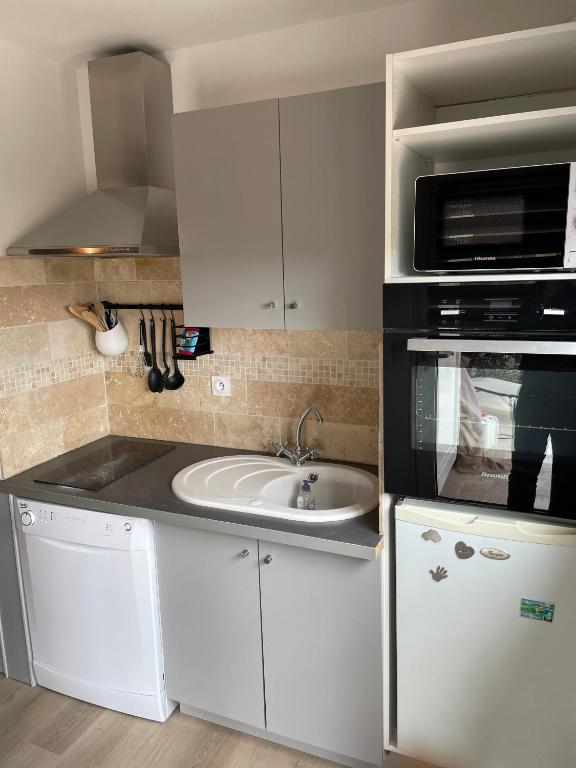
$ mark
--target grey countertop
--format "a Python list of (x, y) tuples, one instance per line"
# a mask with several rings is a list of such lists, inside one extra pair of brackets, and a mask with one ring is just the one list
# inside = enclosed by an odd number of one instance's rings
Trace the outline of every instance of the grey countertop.
[[(376, 559), (380, 553), (382, 540), (380, 535), (378, 510), (358, 518), (342, 522), (328, 523), (307, 523), (282, 520), (268, 517), (196, 506), (178, 499), (171, 490), (171, 482), (174, 475), (183, 468), (198, 461), (221, 456), (247, 454), (253, 452), (219, 447), (164, 441), (146, 441), (173, 446), (173, 450), (98, 491), (87, 491), (37, 482), (38, 478), (58, 469), (71, 460), (81, 459), (99, 447), (107, 447), (118, 441), (132, 439), (109, 436), (0, 482), (0, 492), (51, 503), (62, 504), (118, 515), (147, 518), (159, 523), (185, 526), (291, 545), (365, 559)], [(375, 473), (376, 467), (362, 467)]]

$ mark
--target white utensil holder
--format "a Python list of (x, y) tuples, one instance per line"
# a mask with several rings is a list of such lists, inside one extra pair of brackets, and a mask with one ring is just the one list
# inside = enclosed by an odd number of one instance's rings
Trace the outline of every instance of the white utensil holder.
[(108, 356), (117, 356), (125, 352), (128, 347), (128, 337), (126, 331), (121, 323), (117, 322), (116, 326), (108, 331), (102, 332), (97, 330), (95, 333), (95, 342), (97, 350), (103, 355)]

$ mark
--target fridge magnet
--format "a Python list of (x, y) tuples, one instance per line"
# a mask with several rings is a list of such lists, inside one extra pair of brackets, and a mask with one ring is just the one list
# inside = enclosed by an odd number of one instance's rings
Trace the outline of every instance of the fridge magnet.
[(448, 578), (448, 573), (447, 569), (441, 566), (437, 566), (435, 570), (430, 570), (429, 573), (431, 574), (432, 578), (435, 582), (439, 582), (443, 580)]
[(524, 618), (528, 618), (549, 623), (553, 621), (555, 610), (555, 604), (545, 602), (522, 598), (520, 615)]
[(471, 558), (475, 553), (474, 548), (468, 545), (462, 541), (458, 541), (455, 546), (455, 553), (458, 559), (465, 560)]
[(426, 541), (431, 541), (434, 543), (439, 543), (441, 540), (441, 535), (435, 529), (431, 529), (421, 534), (422, 539)]

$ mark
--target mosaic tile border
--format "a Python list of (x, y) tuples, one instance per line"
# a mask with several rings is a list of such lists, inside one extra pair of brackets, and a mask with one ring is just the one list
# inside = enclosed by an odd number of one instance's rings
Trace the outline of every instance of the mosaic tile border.
[[(238, 379), (292, 383), (332, 385), (373, 388), (378, 388), (378, 360), (348, 360), (293, 358), (285, 356), (226, 354), (205, 355), (195, 361), (181, 361), (181, 368), (184, 375), (223, 375)], [(105, 371), (134, 373), (138, 354), (134, 351), (129, 351), (116, 358), (104, 358), (96, 352), (89, 352), (71, 357), (22, 365), (0, 371), (0, 398), (32, 391), (36, 389)]]
[[(223, 375), (238, 379), (292, 383), (320, 384), (374, 388), (379, 386), (379, 369), (377, 360), (347, 360), (296, 358), (284, 356), (228, 354), (204, 355), (195, 361), (180, 361), (180, 366), (184, 375)], [(136, 364), (136, 352), (130, 351), (118, 357), (107, 359), (107, 370), (132, 373)]]
[(41, 361), (6, 369), (0, 369), (0, 398), (32, 391), (41, 388), (105, 371), (105, 362), (102, 356), (96, 352), (87, 352), (76, 356), (52, 360)]

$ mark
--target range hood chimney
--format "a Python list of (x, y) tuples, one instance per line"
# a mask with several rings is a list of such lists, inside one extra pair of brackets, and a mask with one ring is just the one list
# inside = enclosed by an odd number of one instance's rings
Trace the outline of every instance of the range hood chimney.
[(40, 224), (7, 248), (7, 256), (158, 256), (178, 254), (178, 237), (171, 134), (172, 96), (170, 67), (166, 64), (142, 51), (89, 61), (88, 67), (97, 181), (97, 190)]

